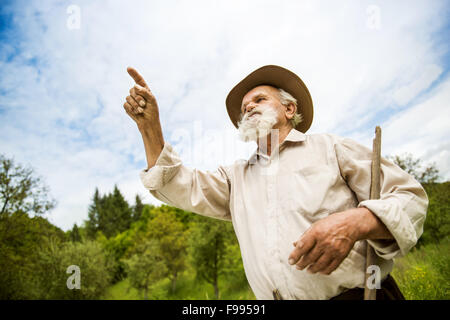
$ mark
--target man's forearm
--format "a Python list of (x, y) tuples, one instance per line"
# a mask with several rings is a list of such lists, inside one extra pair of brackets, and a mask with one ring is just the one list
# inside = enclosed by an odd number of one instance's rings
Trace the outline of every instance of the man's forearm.
[(157, 123), (150, 126), (142, 127), (138, 127), (142, 137), (145, 149), (148, 168), (149, 169), (154, 166), (164, 146), (164, 140), (162, 132), (160, 122), (158, 121), (154, 121)]
[(291, 265), (296, 265), (297, 269), (302, 270), (308, 266), (311, 266), (308, 270), (313, 273), (318, 272), (325, 274), (329, 274), (335, 270), (347, 256), (350, 251), (353, 247), (356, 241), (368, 239), (371, 240), (389, 240), (394, 239), (390, 232), (377, 216), (365, 207), (354, 208), (334, 213), (324, 218), (317, 221), (301, 236), (299, 240), (293, 243), (295, 248), (287, 259)]
[(358, 240), (368, 239), (369, 240), (379, 240), (384, 239), (389, 240), (394, 239), (390, 232), (384, 224), (373, 212), (368, 209), (363, 207), (353, 209), (353, 213), (355, 213), (352, 218), (358, 224), (359, 234)]

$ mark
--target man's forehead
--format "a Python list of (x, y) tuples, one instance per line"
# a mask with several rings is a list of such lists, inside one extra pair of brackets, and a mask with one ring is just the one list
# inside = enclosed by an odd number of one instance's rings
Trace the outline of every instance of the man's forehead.
[(247, 100), (251, 100), (254, 96), (261, 94), (273, 94), (277, 90), (275, 87), (268, 85), (259, 85), (261, 86), (257, 86), (250, 90), (244, 95), (242, 103), (243, 102), (244, 104)]

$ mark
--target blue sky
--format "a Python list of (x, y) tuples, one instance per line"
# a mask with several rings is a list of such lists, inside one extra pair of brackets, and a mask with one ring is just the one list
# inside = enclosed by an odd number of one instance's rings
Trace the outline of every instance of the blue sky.
[[(263, 65), (278, 64), (295, 72), (304, 80), (311, 92), (315, 109), (313, 124), (308, 133), (331, 133), (352, 138), (370, 147), (375, 125), (383, 128), (383, 155), (410, 153), (426, 162), (435, 162), (444, 180), (450, 180), (449, 102), (450, 98), (449, 60), (449, 1), (205, 1), (114, 1), (1, 1), (0, 17), (0, 152), (23, 164), (32, 166), (45, 180), (59, 205), (48, 215), (48, 219), (65, 230), (87, 218), (87, 208), (96, 186), (103, 193), (110, 192), (116, 183), (131, 203), (138, 192), (149, 203), (160, 203), (148, 194), (139, 181), (139, 171), (146, 166), (143, 144), (135, 124), (124, 112), (122, 105), (133, 82), (125, 71), (127, 66), (133, 66), (143, 74), (158, 100), (164, 136), (179, 152), (187, 165), (207, 170), (249, 155), (256, 146), (238, 141), (237, 133), (227, 116), (224, 101), (229, 90), (248, 73)], [(79, 20), (70, 9), (72, 5), (79, 11)]]

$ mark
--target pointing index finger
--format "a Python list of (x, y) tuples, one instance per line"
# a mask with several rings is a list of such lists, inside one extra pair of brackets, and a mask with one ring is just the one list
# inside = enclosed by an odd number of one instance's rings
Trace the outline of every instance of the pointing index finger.
[(127, 70), (128, 74), (133, 78), (136, 83), (143, 87), (148, 88), (148, 87), (144, 79), (137, 71), (137, 70), (131, 67), (128, 67)]

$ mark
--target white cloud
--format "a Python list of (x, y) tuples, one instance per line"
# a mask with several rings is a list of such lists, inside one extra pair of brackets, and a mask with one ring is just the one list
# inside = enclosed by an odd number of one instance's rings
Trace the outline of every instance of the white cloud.
[(450, 101), (450, 77), (447, 80), (434, 90), (433, 94), (426, 100), (412, 107), (406, 111), (396, 115), (385, 124), (383, 131), (385, 150), (385, 154), (402, 154), (407, 152), (412, 153), (415, 157), (419, 157), (429, 163), (435, 162), (440, 170), (440, 174), (444, 180), (450, 180), (450, 131), (449, 127), (450, 119), (449, 105)]
[[(227, 92), (244, 76), (263, 64), (277, 64), (287, 67), (301, 76), (310, 89), (315, 107), (315, 118), (310, 132), (328, 132), (366, 139), (375, 120), (383, 122), (391, 117), (395, 104), (409, 106), (386, 126), (386, 143), (393, 150), (406, 150), (437, 162), (441, 171), (448, 172), (448, 156), (449, 148), (442, 117), (428, 115), (427, 129), (417, 131), (408, 140), (398, 126), (411, 131), (411, 123), (416, 123), (420, 107), (417, 101), (449, 66), (442, 63), (444, 43), (437, 42), (433, 37), (443, 26), (445, 1), (378, 1), (374, 4), (379, 7), (379, 28), (371, 28), (367, 20), (372, 18), (366, 8), (374, 2), (364, 1), (199, 1), (149, 1), (107, 2), (77, 1), (81, 11), (80, 30), (68, 30), (67, 25), (67, 5), (58, 1), (22, 2), (15, 3), (15, 26), (20, 35), (10, 44), (3, 43), (0, 58), (0, 89), (1, 150), (8, 155), (14, 155), (17, 161), (32, 164), (46, 179), (59, 204), (52, 214), (52, 221), (66, 230), (87, 217), (87, 207), (96, 186), (104, 193), (111, 191), (115, 182), (132, 203), (137, 192), (147, 196), (146, 201), (157, 203), (140, 184), (138, 171), (147, 165), (143, 145), (136, 126), (123, 110), (122, 104), (133, 82), (125, 71), (128, 65), (136, 67), (144, 76), (158, 99), (165, 139), (169, 141), (176, 128), (190, 128), (199, 120), (204, 131), (213, 130), (220, 136), (233, 136), (233, 127), (226, 113), (224, 102)], [(191, 165), (209, 169), (237, 157), (245, 157), (252, 147), (234, 140), (236, 147), (225, 147), (205, 136), (192, 142), (194, 152), (202, 147), (216, 150), (205, 160), (192, 158)], [(445, 101), (441, 90), (434, 90), (429, 98), (434, 108)], [(18, 54), (7, 58), (13, 46), (19, 47)], [(439, 152), (431, 152), (436, 145), (442, 146)]]
[(394, 101), (398, 104), (402, 106), (408, 103), (413, 99), (421, 92), (429, 87), (439, 76), (442, 72), (442, 68), (438, 66), (434, 65), (424, 66), (424, 70), (419, 70), (421, 71), (417, 76), (417, 78), (412, 78), (410, 83), (401, 87), (395, 91), (393, 95)]

